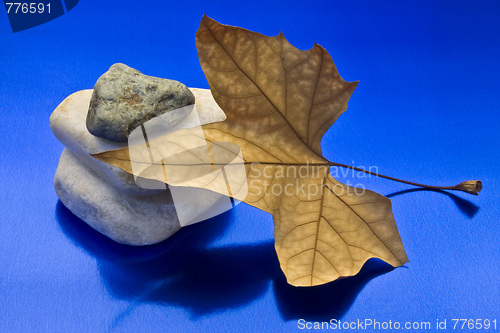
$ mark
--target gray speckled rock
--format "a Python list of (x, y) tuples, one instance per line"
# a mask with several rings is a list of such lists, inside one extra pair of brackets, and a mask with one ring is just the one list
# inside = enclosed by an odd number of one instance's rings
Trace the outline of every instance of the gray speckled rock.
[(96, 82), (90, 103), (86, 123), (89, 132), (99, 137), (118, 142), (126, 142), (129, 134), (137, 127), (149, 120), (164, 113), (195, 103), (195, 97), (187, 87), (178, 81), (158, 78), (145, 75), (136, 70), (125, 65), (119, 63), (111, 66)]

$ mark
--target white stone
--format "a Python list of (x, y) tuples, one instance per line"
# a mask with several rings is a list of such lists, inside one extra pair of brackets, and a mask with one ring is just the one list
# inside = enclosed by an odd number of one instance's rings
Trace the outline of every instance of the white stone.
[(78, 157), (66, 148), (61, 155), (54, 181), (55, 190), (62, 203), (77, 216), (83, 220), (93, 228), (117, 242), (132, 245), (147, 245), (159, 242), (169, 237), (181, 227), (178, 221), (175, 208), (169, 190), (154, 195), (144, 196), (125, 194), (106, 182), (92, 170), (81, 163)]
[[(86, 118), (92, 93), (91, 89), (76, 92), (68, 97), (55, 109), (50, 118), (51, 129), (60, 142), (77, 155), (80, 160), (88, 167), (123, 193), (137, 195), (151, 195), (159, 192), (159, 190), (144, 189), (136, 185), (134, 176), (116, 167), (107, 164), (96, 159), (90, 155), (105, 151), (118, 149), (126, 147), (128, 143), (122, 143), (114, 142), (94, 136), (87, 130), (86, 123)], [(203, 124), (225, 120), (225, 115), (213, 99), (209, 89), (190, 88), (196, 99), (195, 105), (198, 112), (200, 122)]]
[[(221, 197), (208, 190), (196, 189), (194, 196), (187, 200), (174, 202), (169, 190), (152, 195), (133, 195), (123, 193), (105, 181), (92, 170), (81, 163), (78, 157), (66, 148), (61, 155), (54, 180), (54, 185), (56, 193), (64, 205), (77, 216), (99, 232), (120, 243), (131, 245), (149, 245), (163, 241), (182, 227), (177, 217), (177, 212), (183, 212), (187, 219), (198, 222), (219, 214), (229, 209), (231, 205), (228, 197)], [(192, 193), (193, 189), (176, 187), (176, 189), (183, 189)]]

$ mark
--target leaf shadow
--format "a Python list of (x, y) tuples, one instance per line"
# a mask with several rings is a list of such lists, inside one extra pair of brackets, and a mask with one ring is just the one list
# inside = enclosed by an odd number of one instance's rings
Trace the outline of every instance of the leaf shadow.
[(456, 205), (463, 214), (470, 218), (473, 218), (479, 210), (479, 206), (476, 205), (470, 201), (462, 198), (458, 196), (447, 191), (433, 189), (419, 188), (412, 188), (414, 189), (409, 189), (392, 193), (385, 196), (388, 198), (409, 193), (424, 191), (429, 191), (438, 193), (443, 194), (449, 197)]
[(63, 232), (79, 248), (95, 257), (100, 275), (106, 289), (110, 295), (118, 299), (127, 300), (129, 305), (114, 318), (113, 327), (132, 312), (135, 307), (143, 303), (152, 303), (183, 308), (193, 320), (209, 315), (216, 315), (228, 310), (243, 307), (264, 296), (271, 286), (277, 300), (278, 309), (284, 320), (303, 318), (310, 320), (332, 318), (332, 314), (339, 318), (344, 315), (366, 283), (375, 277), (390, 271), (393, 267), (380, 261), (369, 260), (358, 275), (321, 286), (302, 288), (288, 285), (280, 268), (272, 240), (259, 243), (210, 247), (218, 238), (223, 236), (231, 222), (232, 210), (214, 218), (182, 229), (164, 242), (152, 246), (137, 247), (119, 244), (94, 230), (65, 207), (59, 200), (56, 207), (56, 218)]
[(343, 278), (327, 284), (313, 287), (295, 287), (283, 282), (285, 280), (284, 276), (280, 277), (280, 281), (274, 281), (273, 287), (277, 296), (279, 306), (282, 316), (286, 320), (293, 320), (304, 319), (308, 321), (328, 321), (333, 318), (338, 319), (342, 318), (352, 305), (357, 296), (368, 282), (376, 277), (392, 271), (394, 267), (378, 259), (370, 259), (365, 264), (359, 273), (353, 277)]

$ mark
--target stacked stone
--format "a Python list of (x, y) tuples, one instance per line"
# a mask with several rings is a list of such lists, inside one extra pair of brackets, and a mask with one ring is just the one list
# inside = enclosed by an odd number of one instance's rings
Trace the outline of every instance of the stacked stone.
[(179, 204), (185, 209), (202, 214), (208, 208), (209, 202), (205, 205), (202, 191), (195, 202), (176, 203), (175, 208), (168, 186), (159, 183), (149, 188), (142, 188), (137, 185), (134, 176), (118, 168), (95, 159), (92, 154), (126, 147), (129, 134), (140, 125), (160, 115), (168, 117), (168, 112), (190, 105), (195, 104), (201, 124), (222, 121), (226, 118), (207, 89), (188, 88), (179, 82), (147, 76), (123, 64), (115, 64), (99, 78), (93, 90), (83, 90), (70, 95), (55, 109), (50, 118), (51, 128), (54, 134), (66, 147), (61, 155), (54, 181), (55, 190), (62, 203), (77, 216), (99, 232), (120, 243), (132, 245), (147, 245), (157, 243), (169, 237), (181, 227), (176, 214)]

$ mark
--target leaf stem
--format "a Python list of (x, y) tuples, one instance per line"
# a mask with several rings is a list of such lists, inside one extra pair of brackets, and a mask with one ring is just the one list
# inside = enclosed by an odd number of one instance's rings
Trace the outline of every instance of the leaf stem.
[(479, 180), (475, 180), (465, 181), (456, 185), (452, 186), (437, 186), (421, 184), (400, 179), (388, 176), (382, 175), (378, 173), (348, 165), (339, 163), (330, 162), (330, 166), (336, 166), (346, 168), (365, 173), (379, 177), (402, 183), (425, 188), (440, 190), (453, 190), (462, 191), (470, 194), (477, 195), (481, 191), (482, 187), (482, 182)]

